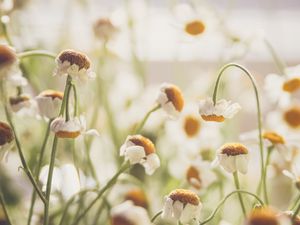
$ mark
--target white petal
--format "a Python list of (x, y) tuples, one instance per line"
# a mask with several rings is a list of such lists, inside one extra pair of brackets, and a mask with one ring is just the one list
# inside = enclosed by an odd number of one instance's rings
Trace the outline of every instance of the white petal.
[(243, 154), (241, 155), (237, 155), (236, 158), (236, 169), (240, 172), (244, 174), (246, 174), (248, 170), (248, 164), (249, 158), (248, 154)]
[(175, 201), (173, 205), (173, 216), (178, 220), (179, 220), (183, 211), (183, 205), (184, 207), (183, 203), (182, 203), (179, 201)]
[(235, 156), (228, 156), (225, 154), (220, 154), (218, 155), (220, 164), (227, 172), (232, 173), (236, 171), (236, 167)]
[(125, 151), (125, 155), (126, 159), (128, 159), (130, 162), (130, 164), (135, 164), (140, 162), (146, 155), (145, 156), (145, 151), (143, 147), (139, 146), (129, 146), (131, 147), (127, 147)]
[(197, 215), (200, 213), (199, 206), (201, 210), (201, 205), (195, 206), (197, 205), (187, 204), (184, 208), (184, 209), (181, 215), (180, 220), (183, 223), (189, 223), (192, 219), (197, 218), (199, 218), (200, 215)]
[(286, 176), (293, 180), (296, 180), (297, 179), (296, 175), (291, 172), (287, 170), (283, 170), (282, 173)]
[(171, 198), (167, 197), (166, 198), (165, 202), (162, 212), (161, 217), (164, 219), (170, 219), (172, 217), (173, 211), (173, 200)]
[(91, 130), (87, 130), (85, 133), (85, 135), (97, 136), (98, 138), (100, 136), (99, 132), (95, 129), (89, 129)]
[(158, 156), (156, 155), (158, 154), (153, 153), (149, 155), (146, 158), (145, 162), (142, 163), (143, 167), (144, 166), (146, 174), (151, 175), (153, 174), (156, 169), (160, 167), (160, 160)]

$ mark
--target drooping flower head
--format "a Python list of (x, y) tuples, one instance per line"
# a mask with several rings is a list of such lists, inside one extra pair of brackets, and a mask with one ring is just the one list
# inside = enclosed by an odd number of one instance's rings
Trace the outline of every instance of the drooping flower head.
[(164, 83), (161, 87), (156, 101), (167, 113), (170, 117), (175, 118), (177, 118), (182, 110), (183, 110), (184, 104), (184, 99), (181, 90), (176, 86), (172, 84)]
[(140, 164), (145, 167), (145, 171), (148, 175), (152, 175), (156, 169), (160, 166), (160, 161), (156, 153), (155, 147), (151, 140), (141, 135), (131, 135), (133, 136), (128, 136), (125, 142), (121, 147), (120, 150), (120, 154), (121, 156), (125, 156), (125, 160), (129, 160), (130, 164)]
[(12, 145), (14, 138), (13, 132), (10, 126), (6, 123), (0, 121), (0, 159), (2, 159), (5, 155), (8, 150), (12, 147)]
[(54, 75), (58, 75), (60, 76), (65, 75), (69, 75), (73, 78), (78, 80), (85, 81), (89, 79), (93, 79), (95, 77), (95, 73), (91, 71), (91, 63), (88, 57), (83, 53), (72, 50), (64, 50), (57, 56), (56, 60), (57, 66)]
[(163, 218), (168, 219), (174, 218), (182, 223), (188, 223), (192, 220), (198, 220), (200, 212), (202, 205), (198, 196), (193, 192), (189, 190), (183, 189), (177, 189), (173, 191), (169, 194), (169, 195), (165, 197), (165, 203), (163, 208), (162, 217)]
[(112, 39), (117, 32), (118, 30), (112, 23), (109, 18), (100, 18), (95, 22), (93, 27), (94, 29), (95, 36), (101, 40), (102, 40), (105, 42), (106, 42)]
[(279, 216), (277, 212), (272, 209), (268, 207), (261, 207), (259, 208), (255, 208), (250, 214), (247, 219), (245, 223), (245, 225), (291, 225), (290, 220), (286, 217)]
[(14, 50), (10, 47), (8, 45), (0, 44), (0, 78), (7, 76), (11, 71), (18, 63), (18, 59), (16, 54)]
[(129, 190), (125, 195), (125, 200), (132, 201), (134, 205), (142, 207), (146, 209), (148, 208), (148, 200), (145, 193), (142, 189), (136, 188)]
[(217, 155), (215, 161), (213, 162), (214, 166), (215, 164), (219, 164), (223, 169), (230, 173), (233, 173), (237, 171), (243, 173), (243, 174), (247, 173), (248, 167), (248, 160), (249, 158), (248, 153), (248, 149), (243, 145), (239, 143), (228, 143), (226, 144), (225, 144), (217, 150)]
[(237, 103), (231, 103), (231, 102), (224, 99), (220, 100), (217, 101), (215, 105), (214, 104), (212, 99), (207, 99), (205, 100), (201, 100), (199, 104), (199, 112), (202, 118), (203, 119), (207, 121), (222, 122), (226, 119), (228, 118), (229, 119), (233, 117), (241, 108), (241, 106)]
[(31, 100), (29, 96), (24, 94), (21, 95), (13, 97), (10, 97), (9, 100), (10, 105), (13, 112), (17, 112), (24, 108), (29, 108), (31, 105)]
[(36, 100), (38, 107), (40, 115), (44, 117), (49, 118), (51, 119), (56, 117), (58, 115), (59, 111), (63, 98), (63, 92), (52, 90), (46, 90), (42, 92), (36, 97)]
[(205, 28), (206, 28), (204, 23), (202, 22), (204, 21), (198, 20), (192, 20), (194, 21), (190, 21), (186, 23), (185, 28), (185, 32), (190, 35), (195, 36), (202, 34), (205, 30)]

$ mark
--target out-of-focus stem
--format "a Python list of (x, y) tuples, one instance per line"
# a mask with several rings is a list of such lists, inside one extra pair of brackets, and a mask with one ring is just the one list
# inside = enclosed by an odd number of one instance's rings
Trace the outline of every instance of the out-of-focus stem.
[[(246, 210), (245, 208), (244, 201), (243, 201), (241, 193), (238, 193), (238, 196), (240, 203), (244, 216), (245, 218), (246, 216)], [(233, 173), (234, 181), (237, 191), (238, 190), (240, 189), (239, 179), (238, 177), (238, 173), (237, 171)]]
[(134, 134), (136, 134), (140, 133), (144, 126), (151, 114), (159, 109), (160, 109), (161, 106), (159, 105), (157, 105), (154, 107), (150, 110), (149, 110), (140, 123), (137, 127), (134, 132)]

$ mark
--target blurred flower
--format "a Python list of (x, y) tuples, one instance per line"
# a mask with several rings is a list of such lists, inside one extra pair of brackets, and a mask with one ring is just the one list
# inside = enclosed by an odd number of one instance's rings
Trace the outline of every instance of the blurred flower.
[(62, 117), (58, 117), (52, 121), (51, 126), (51, 131), (53, 131), (57, 137), (62, 138), (76, 138), (80, 135), (92, 135), (99, 136), (98, 132), (94, 129), (88, 130), (86, 130), (86, 121), (83, 115), (78, 117), (74, 117), (67, 121)]
[(8, 150), (10, 150), (13, 144), (14, 136), (13, 132), (10, 126), (6, 123), (0, 121), (0, 160), (2, 160), (5, 156)]
[(121, 156), (125, 156), (125, 160), (129, 160), (131, 165), (132, 164), (136, 164), (138, 163), (145, 167), (145, 171), (148, 175), (152, 175), (156, 169), (160, 166), (160, 161), (156, 153), (155, 152), (155, 147), (153, 143), (149, 139), (144, 137), (141, 135), (134, 135), (132, 136), (128, 136), (125, 142), (121, 147), (120, 150), (120, 154)]
[(278, 215), (273, 209), (266, 207), (263, 207), (259, 208), (255, 208), (250, 214), (247, 219), (245, 223), (245, 225), (274, 225), (292, 225), (291, 220), (286, 217), (278, 216)]
[(70, 75), (73, 79), (77, 79), (81, 81), (86, 81), (86, 80), (95, 78), (95, 73), (91, 71), (91, 67), (90, 69), (91, 64), (89, 58), (84, 54), (83, 53), (72, 50), (64, 50), (57, 56), (56, 60), (57, 66), (54, 72), (54, 75), (62, 76), (65, 75)]
[(125, 195), (125, 200), (132, 201), (134, 205), (142, 207), (146, 209), (148, 208), (148, 200), (146, 196), (144, 191), (143, 190), (138, 188), (136, 188), (129, 190)]
[(300, 171), (298, 167), (294, 166), (292, 166), (292, 171), (287, 170), (283, 170), (282, 173), (293, 181), (298, 190), (300, 190)]
[(14, 1), (12, 0), (1, 0), (0, 3), (0, 11), (3, 12), (7, 13), (8, 12), (12, 10), (14, 6)]
[(289, 127), (296, 129), (300, 128), (300, 106), (295, 106), (297, 105), (290, 107), (289, 109), (284, 112), (283, 117), (284, 120)]
[(0, 47), (0, 76), (1, 78), (8, 75), (13, 67), (15, 67), (18, 63), (18, 59), (14, 49), (7, 45), (1, 44)]
[(185, 32), (193, 36), (199, 35), (203, 33), (205, 30), (205, 24), (200, 20), (195, 20), (188, 22), (185, 26)]
[(42, 92), (35, 98), (37, 103), (40, 115), (47, 118), (51, 119), (54, 118), (58, 115), (60, 106), (61, 106), (62, 101), (63, 97), (63, 92), (52, 90), (46, 90)]
[(217, 101), (215, 105), (212, 99), (208, 99), (204, 100), (201, 100), (199, 104), (199, 112), (202, 118), (207, 121), (222, 122), (227, 118), (232, 118), (241, 108), (241, 106), (237, 103), (235, 103), (231, 104), (231, 102), (224, 99), (220, 100)]
[(162, 218), (169, 219), (174, 218), (182, 223), (188, 223), (192, 220), (197, 220), (199, 219), (200, 211), (202, 207), (202, 205), (198, 196), (193, 192), (189, 190), (183, 189), (177, 189), (173, 191), (169, 194), (169, 195), (165, 197), (165, 203), (162, 212)]
[(178, 117), (184, 106), (184, 99), (181, 90), (176, 86), (172, 84), (171, 84), (166, 83), (162, 84), (156, 101), (167, 113), (171, 118), (178, 118)]
[(105, 42), (111, 40), (118, 31), (118, 30), (112, 23), (108, 18), (100, 18), (95, 22), (93, 27), (94, 29), (95, 36), (99, 39)]
[(29, 108), (31, 104), (30, 97), (27, 95), (23, 94), (15, 97), (10, 97), (9, 100), (10, 105), (13, 112), (17, 112), (21, 110), (23, 108)]
[(238, 171), (244, 174), (246, 174), (248, 169), (248, 162), (249, 158), (248, 153), (248, 149), (243, 145), (239, 143), (226, 143), (221, 147), (217, 150), (217, 154), (216, 158), (213, 163), (213, 165), (219, 164), (220, 166), (228, 172), (231, 173)]
[(112, 208), (111, 213), (111, 224), (114, 225), (150, 225), (152, 224), (147, 214), (147, 212), (143, 207), (135, 206), (131, 201), (127, 201), (123, 203)]

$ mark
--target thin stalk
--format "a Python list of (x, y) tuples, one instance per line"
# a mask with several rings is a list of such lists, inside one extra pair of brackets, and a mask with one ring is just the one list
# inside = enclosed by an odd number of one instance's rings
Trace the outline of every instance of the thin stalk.
[[(36, 166), (35, 176), (36, 180), (38, 180), (44, 157), (45, 151), (49, 136), (50, 132), (50, 127), (52, 120), (53, 119), (49, 120), (46, 132), (43, 143), (41, 149), (39, 158), (37, 168)], [(36, 192), (37, 191), (33, 190), (31, 201), (31, 205), (30, 207), (29, 214), (27, 222), (27, 225), (29, 225), (31, 224), (32, 214), (33, 216), (33, 211), (36, 199)]]
[[(256, 100), (257, 116), (258, 135), (259, 143), (260, 154), (261, 168), (261, 179), (260, 183), (263, 182), (264, 168), (264, 154), (263, 149), (264, 149), (262, 137), (262, 120), (261, 109), (260, 105), (259, 94), (255, 78), (254, 78), (248, 70), (242, 66), (238, 64), (234, 63), (229, 63), (222, 67), (217, 78), (213, 94), (213, 100), (214, 104), (216, 104), (218, 87), (220, 82), (221, 77), (225, 70), (231, 67), (235, 67), (241, 70), (247, 75), (251, 82), (254, 90)], [(266, 188), (264, 184), (263, 183), (264, 192), (266, 192)]]
[[(246, 216), (246, 210), (243, 200), (242, 196), (239, 192), (238, 195), (238, 196), (240, 203), (244, 216), (245, 218)], [(240, 189), (239, 179), (238, 177), (238, 173), (237, 171), (233, 173), (234, 180), (237, 191), (238, 190)]]
[(76, 87), (73, 83), (72, 86), (72, 88), (74, 96), (74, 117), (76, 117), (78, 112), (78, 100)]
[(32, 51), (27, 51), (19, 53), (16, 55), (21, 59), (27, 58), (29, 57), (40, 56), (47, 57), (53, 59), (57, 58), (56, 57), (56, 54), (52, 53), (48, 51), (42, 50), (30, 50)]
[(46, 204), (46, 199), (43, 193), (39, 187), (36, 181), (33, 176), (31, 171), (28, 166), (23, 153), (20, 142), (17, 135), (16, 130), (13, 123), (7, 104), (7, 98), (6, 93), (3, 82), (0, 82), (0, 92), (2, 93), (3, 99), (3, 103), (6, 117), (8, 122), (11, 127), (13, 132), (16, 145), (21, 162), (24, 170), (27, 176), (32, 184), (34, 188), (37, 192), (44, 204)]
[(127, 163), (125, 163), (119, 170), (111, 179), (99, 192), (97, 196), (81, 214), (77, 217), (76, 218), (72, 224), (73, 225), (74, 225), (78, 224), (81, 219), (83, 219), (83, 218), (88, 212), (102, 196), (102, 195), (116, 183), (119, 176), (126, 170), (131, 166)]
[(282, 59), (280, 58), (271, 44), (267, 39), (264, 39), (264, 42), (269, 51), (270, 52), (277, 67), (279, 72), (283, 75), (285, 75), (285, 69), (284, 69), (286, 66)]
[(261, 205), (262, 207), (264, 204), (264, 202), (256, 195), (250, 192), (242, 190), (236, 190), (230, 193), (226, 196), (225, 196), (223, 200), (220, 201), (216, 208), (207, 219), (202, 222), (199, 223), (199, 225), (203, 225), (207, 223), (213, 219), (215, 215), (218, 211), (223, 205), (232, 195), (237, 194), (246, 194), (251, 196), (255, 198)]
[[(8, 21), (4, 21), (4, 16), (2, 16), (1, 19), (0, 19), (3, 32), (4, 36), (6, 40), (10, 46), (13, 46), (13, 43), (9, 34), (8, 29), (8, 25), (7, 27)], [(6, 15), (5, 17), (7, 17)]]
[(0, 202), (5, 216), (7, 221), (6, 221), (8, 225), (12, 225), (11, 219), (10, 219), (7, 208), (6, 209), (6, 205), (4, 199), (2, 195), (2, 190), (0, 193)]
[(162, 213), (162, 211), (160, 211), (154, 215), (151, 220), (151, 223), (155, 223), (154, 222)]
[(143, 128), (144, 126), (151, 114), (159, 109), (160, 109), (161, 106), (159, 105), (154, 106), (151, 110), (150, 109), (144, 117), (143, 119), (134, 131), (133, 133), (135, 134), (139, 134)]
[(299, 203), (296, 209), (293, 214), (292, 219), (292, 221), (296, 221), (295, 220), (300, 210), (300, 205)]
[(71, 84), (72, 86), (72, 77), (69, 75), (68, 74), (65, 87), (64, 92), (63, 99), (61, 104), (60, 113), (59, 111), (59, 116), (63, 116), (66, 106), (66, 100), (68, 96), (68, 94), (67, 94), (70, 90), (69, 91)]
[(299, 195), (293, 203), (291, 207), (289, 209), (290, 211), (294, 209), (298, 204), (300, 201), (300, 193)]
[(270, 146), (272, 147), (268, 147), (268, 149), (267, 153), (265, 166), (264, 171), (264, 185), (266, 188), (264, 190), (265, 200), (266, 204), (269, 204), (269, 202), (267, 188), (267, 168), (270, 162), (270, 159), (272, 151), (274, 147), (275, 146)]

